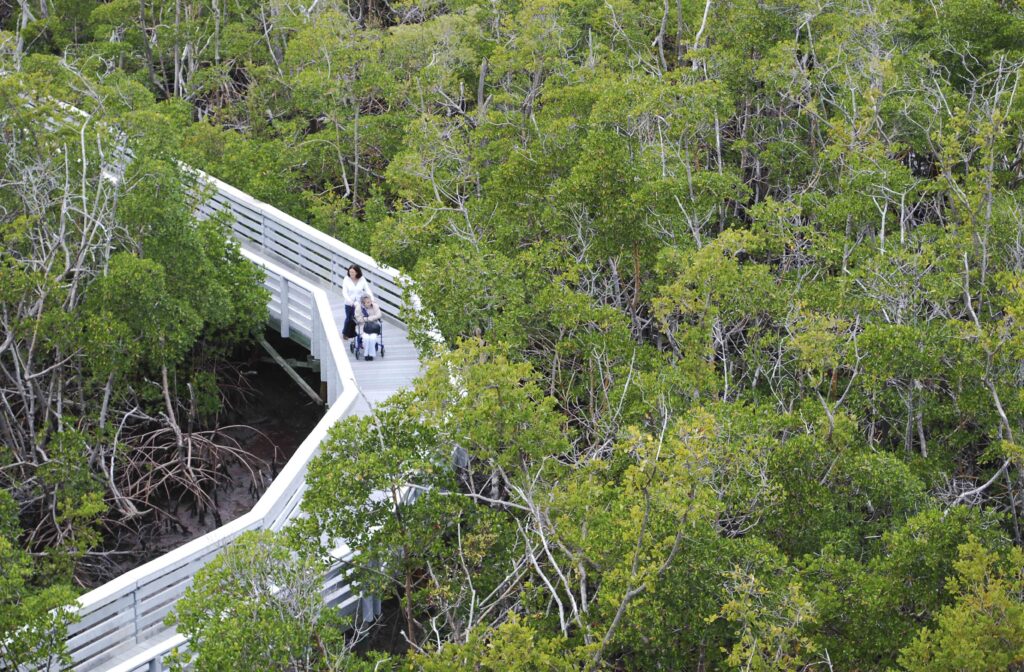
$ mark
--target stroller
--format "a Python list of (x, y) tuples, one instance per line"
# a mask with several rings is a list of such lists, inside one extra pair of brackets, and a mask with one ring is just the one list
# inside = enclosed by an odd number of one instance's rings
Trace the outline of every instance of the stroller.
[[(385, 355), (385, 349), (383, 339), (383, 319), (368, 323), (356, 324), (356, 336), (349, 342), (350, 351), (355, 355), (357, 361), (362, 355), (371, 359), (376, 355), (383, 359)], [(364, 329), (369, 325), (376, 325), (378, 330), (376, 333), (366, 332), (366, 334), (374, 336), (376, 338), (366, 340), (373, 340), (373, 353), (367, 352), (364, 340)]]

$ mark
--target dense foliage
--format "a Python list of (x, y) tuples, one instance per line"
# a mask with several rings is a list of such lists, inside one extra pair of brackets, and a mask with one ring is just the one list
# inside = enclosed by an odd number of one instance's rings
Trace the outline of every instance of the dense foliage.
[[(1024, 95), (1020, 95), (1024, 17), (1018, 5), (987, 0), (939, 1), (568, 0), (418, 1), (20, 0), (0, 34), (5, 69), (21, 71), (10, 91), (44, 80), (77, 104), (114, 110), (164, 149), (411, 273), (436, 326), (448, 341), (413, 390), (338, 428), (311, 472), (305, 519), (283, 539), (264, 540), (271, 558), (285, 542), (299, 554), (280, 570), (282, 596), (295, 597), (338, 537), (360, 552), (351, 569), (365, 590), (396, 598), (406, 654), (338, 654), (333, 621), (307, 617), (320, 606), (253, 619), (251, 639), (220, 637), (235, 620), (209, 585), (235, 586), (251, 613), (262, 614), (267, 600), (234, 585), (254, 581), (237, 557), (217, 566), (183, 604), (180, 623), (197, 643), (200, 667), (229, 670), (240, 642), (273, 642), (258, 653), (296, 649), (305, 657), (280, 664), (297, 669), (663, 670), (1014, 669), (1024, 663), (1021, 546), (1024, 311)], [(119, 294), (125, 278), (146, 278), (154, 292), (178, 282), (159, 257), (111, 255), (109, 273), (82, 310), (123, 310), (117, 338), (135, 343), (130, 360), (105, 357), (103, 345), (49, 345), (89, 356), (92, 386), (180, 357), (211, 317), (201, 296), (141, 330)], [(188, 211), (142, 199), (171, 184), (168, 179), (143, 185), (132, 211), (168, 222)], [(68, 427), (57, 444), (73, 455), (89, 442)], [(415, 502), (393, 509), (412, 484)]]

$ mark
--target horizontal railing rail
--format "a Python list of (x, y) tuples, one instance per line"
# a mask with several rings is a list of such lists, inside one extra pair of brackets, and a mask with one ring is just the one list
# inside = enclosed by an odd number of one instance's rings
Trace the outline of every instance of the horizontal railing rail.
[[(231, 212), (234, 235), (244, 244), (260, 251), (263, 256), (279, 259), (302, 270), (327, 286), (341, 289), (348, 267), (354, 264), (360, 267), (384, 313), (399, 320), (404, 303), (402, 285), (405, 280), (398, 270), (378, 263), (370, 256), (265, 203), (260, 202), (238, 189), (200, 171), (195, 171), (202, 182), (209, 184), (216, 190), (213, 197), (198, 208), (202, 213), (208, 215), (218, 211)], [(412, 297), (413, 309), (420, 310), (418, 298)]]

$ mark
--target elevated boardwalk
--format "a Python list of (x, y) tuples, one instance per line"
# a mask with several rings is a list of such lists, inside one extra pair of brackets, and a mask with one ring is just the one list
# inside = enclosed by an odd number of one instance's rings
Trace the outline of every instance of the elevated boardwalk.
[[(357, 400), (345, 415), (364, 415), (370, 412), (373, 406), (385, 400), (398, 390), (411, 384), (421, 369), (418, 352), (409, 340), (407, 327), (390, 312), (386, 312), (383, 327), (382, 341), (385, 347), (386, 355), (371, 362), (355, 359), (349, 351), (349, 357), (358, 390)], [(287, 267), (293, 274), (324, 290), (327, 294), (331, 312), (340, 331), (345, 319), (344, 300), (338, 288), (327, 283), (317, 276), (302, 269), (285, 266), (286, 262), (275, 254), (263, 252), (259, 246), (244, 240), (241, 246), (250, 258), (259, 259), (262, 264), (272, 263)], [(377, 289), (372, 282), (370, 288)], [(300, 338), (296, 340), (306, 345)]]
[[(228, 217), (245, 256), (265, 270), (271, 324), (284, 335), (304, 345), (320, 363), (320, 375), (327, 388), (328, 411), (249, 513), (80, 597), (79, 622), (69, 629), (68, 645), (75, 671), (154, 672), (165, 670), (164, 657), (174, 647), (188, 647), (185, 639), (162, 622), (189, 586), (196, 572), (242, 532), (259, 529), (279, 530), (297, 513), (305, 487), (305, 471), (331, 426), (344, 416), (364, 414), (414, 379), (422, 367), (402, 320), (403, 280), (396, 270), (380, 265), (366, 255), (208, 175), (199, 172), (200, 179), (211, 187), (214, 196), (197, 208), (200, 217)], [(387, 355), (372, 362), (356, 361), (340, 338), (345, 309), (339, 286), (352, 262), (361, 266), (385, 315), (383, 339)], [(344, 573), (336, 566), (329, 572), (324, 589), (325, 600), (345, 613), (373, 619), (379, 612), (379, 601), (375, 597), (358, 595), (348, 585)], [(341, 559), (350, 552), (343, 545), (335, 554)], [(410, 294), (412, 309), (419, 309), (417, 298)]]

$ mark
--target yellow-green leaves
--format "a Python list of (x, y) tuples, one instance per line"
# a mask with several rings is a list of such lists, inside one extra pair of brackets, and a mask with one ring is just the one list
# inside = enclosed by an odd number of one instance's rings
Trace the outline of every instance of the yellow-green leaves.
[(1024, 554), (1018, 546), (1003, 552), (992, 551), (973, 537), (959, 547), (959, 558), (955, 564), (957, 575), (948, 581), (947, 590), (955, 597), (955, 602), (943, 608), (937, 616), (934, 626), (922, 628), (915, 639), (900, 653), (899, 664), (909, 672), (951, 672), (968, 669), (983, 672), (995, 672), (1014, 668), (1024, 662)]
[(221, 672), (245, 669), (292, 669), (299, 670), (332, 669), (346, 649), (343, 628), (350, 623), (335, 609), (324, 604), (323, 584), (326, 567), (318, 560), (305, 555), (297, 555), (282, 535), (262, 531), (244, 533), (196, 574), (194, 581), (167, 620), (189, 637), (189, 652), (180, 656), (177, 662), (181, 670), (189, 662), (198, 669)]
[(729, 669), (742, 670), (746, 672), (801, 672), (817, 659), (817, 646), (806, 633), (815, 620), (813, 603), (804, 595), (799, 582), (785, 583), (785, 575), (774, 578), (768, 586), (754, 574), (737, 567), (725, 573), (727, 600), (718, 614), (711, 618), (724, 618), (735, 631), (735, 641), (725, 661)]

